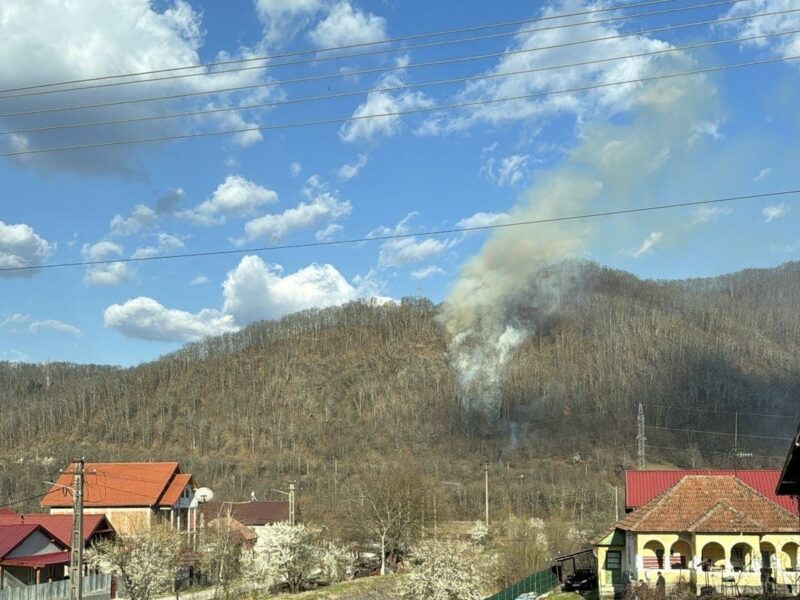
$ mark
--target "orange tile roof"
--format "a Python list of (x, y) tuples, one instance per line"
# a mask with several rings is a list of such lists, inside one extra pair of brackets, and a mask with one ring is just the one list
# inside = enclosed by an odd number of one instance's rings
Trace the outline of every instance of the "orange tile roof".
[[(165, 494), (176, 475), (180, 474), (180, 467), (178, 462), (151, 463), (86, 463), (84, 503), (85, 507), (156, 507), (160, 505), (159, 501)], [(70, 465), (59, 477), (52, 488), (42, 500), (42, 506), (52, 508), (65, 508), (72, 506), (72, 498), (65, 486), (72, 486), (74, 465)]]
[(192, 475), (188, 474), (176, 474), (169, 486), (164, 493), (159, 502), (159, 505), (164, 506), (172, 506), (177, 503), (180, 498), (183, 491), (187, 485), (193, 485)]
[(674, 485), (625, 517), (615, 526), (620, 529), (641, 532), (749, 533), (800, 532), (795, 515), (765, 497), (734, 476), (686, 476)]

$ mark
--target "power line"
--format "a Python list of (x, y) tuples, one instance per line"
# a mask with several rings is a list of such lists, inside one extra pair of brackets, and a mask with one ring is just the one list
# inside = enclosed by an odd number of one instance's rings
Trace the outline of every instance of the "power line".
[(800, 55), (796, 55), (720, 66), (635, 79), (582, 86), (573, 88), (508, 97), (487, 99), (440, 106), (425, 107), (414, 109), (368, 115), (359, 115), (311, 121), (303, 121), (269, 125), (263, 125), (223, 130), (124, 140), (56, 147), (0, 153), (0, 158), (36, 154), (149, 143), (255, 132), (269, 131), (314, 126), (338, 124), (379, 118), (428, 113), (454, 109), (474, 107), (549, 96), (557, 94), (570, 93), (612, 87), (617, 85), (632, 84), (723, 71), (740, 68), (790, 61), (799, 59)]
[(674, 428), (650, 425), (647, 425), (648, 428), (660, 430), (685, 432), (690, 433), (714, 435), (734, 436), (760, 439), (764, 439), (778, 441), (793, 441), (794, 437), (785, 437), (761, 435), (724, 432), (678, 428)]
[(727, 410), (708, 408), (703, 408), (680, 406), (676, 406), (660, 403), (648, 403), (646, 407), (662, 407), (671, 410), (680, 410), (702, 412), (708, 412), (720, 414), (737, 414), (745, 416), (751, 416), (766, 417), (788, 419), (796, 419), (800, 418), (800, 414), (789, 415), (766, 413), (760, 413), (737, 410)]
[[(708, 450), (700, 448), (696, 448), (697, 451), (703, 454), (713, 454), (726, 455), (730, 456), (734, 451), (733, 450), (725, 451), (720, 451)], [(687, 448), (660, 446), (648, 444), (648, 448), (655, 449), (668, 450), (686, 452)], [(756, 454), (748, 453), (751, 456), (761, 458), (776, 458), (780, 453), (776, 452), (775, 454), (771, 455)]]
[[(494, 28), (580, 16), (674, 2), (676, 0), (655, 0), (646, 2), (642, 2), (576, 12), (507, 21), (435, 32), (416, 34), (393, 38), (311, 50), (307, 50), (205, 63), (197, 65), (191, 65), (120, 74), (102, 76), (33, 85), (21, 87), (0, 89), (0, 93), (38, 89), (49, 87), (148, 75), (185, 70), (269, 60), (350, 49), (438, 36), (466, 33)], [(739, 0), (732, 0), (728, 2), (720, 2), (719, 4), (731, 4)], [(412, 48), (404, 47), (398, 50), (407, 50)], [(324, 59), (326, 57), (318, 57), (314, 60)], [(630, 15), (626, 18), (638, 16)], [(707, 6), (698, 5), (698, 8)]]
[[(372, 93), (389, 92), (472, 81), (514, 76), (539, 72), (591, 65), (708, 47), (800, 33), (800, 29), (720, 40), (634, 54), (514, 71), (469, 76), (437, 80), (379, 88), (370, 88), (332, 94), (312, 96), (269, 102), (180, 112), (176, 113), (100, 121), (91, 121), (0, 131), (0, 136), (58, 130), (133, 123), (204, 115), (225, 112), (275, 107), (307, 102), (327, 100)], [(446, 60), (428, 64), (441, 64)], [(427, 63), (421, 63), (416, 66), (422, 66)], [(498, 56), (506, 54), (501, 52)]]
[[(800, 9), (787, 9), (785, 10), (685, 23), (626, 33), (522, 49), (426, 62), (343, 72), (339, 71), (312, 76), (265, 82), (207, 90), (98, 103), (49, 108), (5, 113), (0, 113), (0, 117), (11, 117), (71, 111), (186, 98), (247, 90), (351, 76), (356, 76), (440, 65), (503, 56), (570, 47), (579, 45), (676, 30), (735, 21), (794, 13)], [(9, 99), (23, 97), (19, 95), (2, 97), (0, 99)], [(297, 63), (283, 63), (274, 67)], [(530, 31), (541, 31), (544, 29), (535, 29)]]
[(321, 241), (241, 249), (219, 250), (156, 256), (56, 263), (36, 266), (12, 267), (0, 267), (0, 272), (27, 271), (68, 267), (89, 266), (116, 263), (126, 263), (242, 254), (306, 248), (342, 245), (398, 239), (464, 233), (523, 226), (646, 212), (743, 200), (767, 198), (800, 194), (800, 188), (773, 192), (725, 197), (707, 200), (667, 204), (645, 207), (624, 209), (558, 217), (470, 227), (434, 230), (425, 232), (371, 236), (341, 240)]
[(27, 502), (36, 499), (42, 498), (48, 494), (49, 491), (24, 498), (20, 498), (9, 502), (4, 504), (0, 504), (0, 508), (4, 508)]

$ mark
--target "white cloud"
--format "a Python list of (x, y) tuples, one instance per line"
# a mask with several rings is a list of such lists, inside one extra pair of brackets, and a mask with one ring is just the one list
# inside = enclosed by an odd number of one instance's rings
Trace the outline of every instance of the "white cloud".
[[(150, 0), (98, 0), (35, 2), (24, 0), (4, 0), (0, 4), (0, 64), (4, 87), (19, 87), (46, 81), (74, 80), (118, 73), (158, 70), (200, 63), (204, 34), (201, 11), (193, 9), (187, 0), (154, 1)], [(40, 169), (68, 169), (90, 174), (140, 174), (143, 165), (136, 158), (156, 147), (151, 144), (20, 157), (17, 162)], [(252, 89), (220, 96), (211, 101), (206, 97), (175, 99), (159, 103), (125, 104), (103, 109), (102, 118), (112, 120), (154, 116), (203, 108), (235, 107), (253, 96)], [(248, 121), (244, 121), (239, 111), (201, 116), (188, 120), (169, 120), (114, 125), (114, 135), (119, 139), (188, 133), (204, 126), (219, 128), (225, 123), (237, 121), (248, 126), (256, 125), (260, 113), (248, 112)], [(0, 141), (0, 149), (18, 149), (95, 143), (109, 139), (105, 128), (42, 131), (35, 135), (21, 134)], [(151, 82), (146, 87), (148, 95), (171, 95), (208, 89), (204, 77)], [(266, 71), (254, 70), (215, 76), (215, 84), (224, 87), (267, 81), (271, 77)], [(131, 97), (132, 86), (105, 89), (101, 97), (104, 102), (122, 101)], [(97, 90), (70, 93), (70, 104), (98, 102)], [(30, 109), (30, 97), (4, 101), (3, 112)], [(63, 95), (37, 97), (36, 108), (64, 106)], [(253, 55), (246, 47), (235, 54), (224, 52), (205, 58), (221, 60)], [(1, 118), (3, 129), (12, 129), (19, 123)]]
[(227, 217), (238, 217), (252, 215), (258, 207), (278, 202), (278, 194), (274, 191), (259, 185), (238, 175), (229, 175), (216, 189), (211, 198), (191, 209), (177, 213), (178, 216), (200, 225), (215, 225), (224, 223)]
[(316, 241), (325, 242), (333, 240), (333, 239), (337, 233), (343, 230), (343, 226), (334, 223), (327, 226), (327, 227), (316, 232), (315, 237)]
[[(792, 0), (750, 0), (735, 3), (722, 18), (729, 18), (746, 17), (752, 15), (760, 15), (755, 18), (723, 23), (724, 28), (733, 33), (735, 37), (752, 37), (781, 32), (795, 31), (800, 30), (800, 13), (791, 13), (785, 12), (798, 8)], [(785, 58), (800, 55), (800, 34), (795, 33), (790, 35), (782, 35), (746, 41), (741, 44), (746, 47), (763, 49), (774, 56)], [(759, 14), (780, 12), (784, 14), (774, 14), (763, 17)]]
[[(400, 132), (402, 125), (401, 116), (393, 114), (402, 112), (431, 107), (436, 103), (422, 92), (406, 91), (397, 92), (383, 91), (373, 91), (368, 94), (366, 101), (358, 106), (352, 116), (355, 120), (349, 122), (340, 127), (339, 136), (345, 142), (370, 141), (380, 137), (392, 137)], [(379, 79), (375, 89), (385, 89), (403, 85), (404, 81), (396, 74), (389, 74), (383, 76)], [(379, 117), (367, 118), (371, 115), (395, 115)]]
[(126, 236), (135, 234), (141, 231), (154, 228), (157, 224), (158, 220), (158, 216), (154, 210), (142, 204), (136, 204), (132, 210), (130, 216), (126, 218), (118, 214), (114, 216), (110, 224), (111, 233), (122, 236)]
[[(84, 278), (85, 285), (92, 286), (111, 286), (123, 283), (130, 278), (130, 272), (127, 263), (119, 262), (111, 262), (106, 264), (88, 265)], [(106, 261), (123, 254), (123, 247), (119, 244), (106, 240), (92, 244), (84, 244), (81, 251), (84, 258), (88, 261)]]
[(733, 208), (722, 206), (701, 206), (694, 209), (693, 217), (689, 224), (690, 227), (711, 222), (716, 220), (721, 216), (729, 215), (733, 213)]
[(510, 221), (510, 216), (505, 213), (481, 212), (477, 212), (469, 217), (459, 220), (456, 224), (457, 228), (469, 229), (473, 228), (490, 226), (504, 223)]
[[(414, 236), (386, 240), (380, 247), (378, 259), (378, 266), (382, 268), (399, 267), (415, 262), (426, 260), (433, 257), (458, 244), (462, 238), (441, 239), (431, 238), (420, 239)], [(409, 235), (411, 230), (408, 224), (419, 213), (413, 212), (407, 215), (393, 228), (381, 227), (369, 233), (367, 237), (375, 237), (393, 235)]]
[(194, 286), (197, 285), (204, 285), (209, 283), (210, 281), (209, 277), (206, 276), (201, 274), (195, 277), (190, 281), (190, 285)]
[(298, 162), (295, 161), (290, 164), (289, 172), (292, 177), (296, 177), (299, 176), (302, 171), (302, 164)]
[(194, 341), (210, 336), (233, 332), (238, 330), (232, 316), (223, 314), (213, 309), (204, 309), (196, 313), (165, 307), (154, 299), (147, 297), (138, 297), (119, 304), (113, 304), (104, 310), (104, 323), (106, 327), (114, 329), (128, 337), (155, 341), (176, 342), (185, 342)]
[(84, 283), (88, 286), (116, 286), (129, 280), (131, 274), (126, 263), (116, 262), (107, 264), (101, 265), (95, 265), (88, 267), (84, 277)]
[[(583, 26), (519, 33), (502, 58), (484, 74), (491, 75), (539, 70), (511, 76), (482, 79), (467, 83), (448, 102), (464, 103), (535, 95), (554, 90), (578, 88), (646, 77), (658, 72), (686, 69), (688, 58), (680, 53), (592, 63), (568, 69), (541, 70), (549, 66), (584, 62), (644, 53), (671, 48), (667, 42), (640, 35), (631, 35), (625, 28), (625, 23), (600, 23), (592, 14), (569, 21), (587, 23)], [(605, 117), (627, 110), (640, 102), (664, 103), (676, 96), (659, 92), (670, 87), (655, 83), (605, 87), (579, 92), (554, 94), (506, 102), (502, 101), (430, 117), (420, 129), (423, 134), (443, 134), (467, 129), (478, 123), (500, 124), (523, 120), (541, 120), (566, 115), (574, 116), (579, 124), (595, 116)], [(542, 10), (542, 16), (551, 17), (587, 7), (587, 3), (565, 1), (551, 4)], [(583, 39), (605, 38), (602, 44), (575, 44)], [(526, 51), (542, 47), (552, 47), (545, 51)], [(530, 29), (526, 24), (520, 29)]]
[(637, 250), (631, 254), (634, 258), (638, 258), (651, 251), (653, 247), (663, 239), (663, 232), (657, 231), (652, 231)]
[(30, 316), (19, 313), (15, 313), (1, 321), (0, 322), (0, 329), (5, 329), (16, 333), (30, 322)]
[(312, 308), (319, 308), (343, 304), (357, 298), (360, 293), (330, 264), (312, 264), (286, 276), (279, 265), (268, 265), (258, 256), (245, 256), (237, 267), (229, 273), (223, 285), (224, 312), (231, 315), (242, 325), (256, 320), (277, 318), (296, 311)]
[(349, 1), (345, 0), (333, 6), (327, 16), (310, 32), (309, 37), (312, 42), (319, 47), (336, 47), (346, 45), (364, 43), (382, 40), (386, 38), (386, 20), (382, 17), (353, 8)]
[(420, 280), (429, 278), (433, 276), (438, 275), (445, 274), (445, 271), (441, 268), (435, 265), (431, 265), (420, 270), (412, 271), (411, 274), (412, 278)]
[(32, 319), (29, 315), (25, 315), (20, 313), (15, 313), (0, 322), (0, 329), (5, 329), (15, 333), (19, 333), (24, 331), (31, 334), (35, 334), (50, 331), (78, 336), (82, 335), (81, 330), (77, 327), (55, 319), (37, 320)]
[(259, 18), (265, 26), (265, 36), (267, 43), (278, 43), (289, 39), (295, 35), (301, 28), (307, 24), (311, 17), (323, 8), (323, 0), (255, 0), (256, 11)]
[(515, 186), (527, 182), (527, 174), (530, 157), (529, 155), (514, 154), (504, 158), (498, 163), (494, 157), (490, 157), (481, 169), (481, 173), (490, 181), (497, 183), (498, 186)]
[(762, 213), (765, 218), (765, 222), (768, 223), (774, 220), (782, 218), (786, 216), (790, 210), (789, 206), (784, 203), (774, 205), (770, 205), (766, 207), (762, 210)]
[(362, 169), (366, 166), (368, 160), (366, 155), (359, 153), (357, 162), (353, 164), (345, 164), (340, 167), (337, 172), (339, 177), (344, 181), (347, 181), (357, 176)]
[[(0, 269), (7, 268), (33, 267), (41, 265), (46, 258), (55, 250), (55, 245), (48, 242), (39, 235), (28, 224), (19, 224), (9, 225), (0, 220)], [(31, 276), (35, 271), (23, 270), (21, 271), (0, 271), (0, 277)]]
[(279, 213), (265, 215), (249, 221), (245, 226), (245, 237), (235, 241), (239, 244), (258, 239), (264, 239), (274, 242), (280, 240), (296, 230), (305, 228), (314, 227), (325, 221), (348, 216), (353, 208), (350, 202), (340, 200), (322, 184), (317, 176), (312, 176), (308, 180), (303, 193), (310, 201), (301, 202), (296, 206)]
[(754, 182), (760, 182), (764, 181), (772, 174), (772, 170), (769, 166), (760, 170), (759, 172), (753, 179)]
[(77, 327), (61, 321), (53, 319), (47, 319), (49, 320), (36, 321), (32, 321), (29, 327), (29, 333), (36, 334), (45, 331), (52, 331), (60, 333), (64, 333), (78, 337), (82, 335), (81, 330)]
[(183, 241), (175, 236), (163, 232), (159, 232), (156, 237), (157, 242), (155, 246), (149, 246), (137, 248), (131, 258), (148, 258), (166, 253), (175, 252), (185, 248)]

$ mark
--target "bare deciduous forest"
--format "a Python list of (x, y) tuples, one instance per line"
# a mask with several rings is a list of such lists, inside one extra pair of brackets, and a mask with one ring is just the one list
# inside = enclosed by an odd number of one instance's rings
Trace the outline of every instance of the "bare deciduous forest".
[[(492, 518), (513, 515), (544, 519), (552, 529), (569, 520), (589, 534), (613, 519), (613, 486), (621, 484), (621, 469), (634, 463), (637, 407), (642, 402), (648, 425), (648, 460), (655, 465), (730, 466), (733, 437), (674, 430), (733, 432), (734, 412), (796, 415), (800, 390), (800, 262), (773, 269), (755, 270), (704, 280), (652, 282), (592, 264), (582, 264), (580, 283), (565, 292), (558, 310), (532, 331), (504, 366), (498, 414), (488, 419), (462, 411), (457, 376), (449, 362), (447, 334), (437, 319), (437, 307), (425, 299), (407, 298), (398, 305), (375, 306), (359, 303), (257, 323), (240, 332), (195, 343), (158, 360), (129, 369), (65, 364), (39, 365), (0, 363), (0, 501), (38, 494), (71, 456), (82, 454), (89, 460), (180, 460), (201, 485), (212, 487), (221, 498), (247, 499), (252, 489), (263, 499), (292, 479), (299, 481), (299, 505), (304, 516), (335, 527), (344, 508), (376, 469), (399, 463), (419, 476), (420, 525), (428, 530), (444, 519), (473, 520), (483, 517), (483, 459), (490, 462)], [(744, 466), (779, 466), (787, 441), (742, 437), (739, 446), (754, 454)], [(798, 420), (751, 416), (740, 418), (740, 433), (767, 436), (789, 435)], [(575, 544), (575, 533), (553, 531), (549, 539)], [(526, 310), (521, 306), (516, 321), (525, 324)]]

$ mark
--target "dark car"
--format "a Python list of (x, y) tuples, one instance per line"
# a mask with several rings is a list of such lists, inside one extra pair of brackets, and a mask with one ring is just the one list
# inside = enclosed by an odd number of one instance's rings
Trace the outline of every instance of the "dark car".
[(598, 581), (596, 572), (590, 569), (577, 569), (566, 577), (563, 587), (564, 591), (588, 591), (597, 587)]

